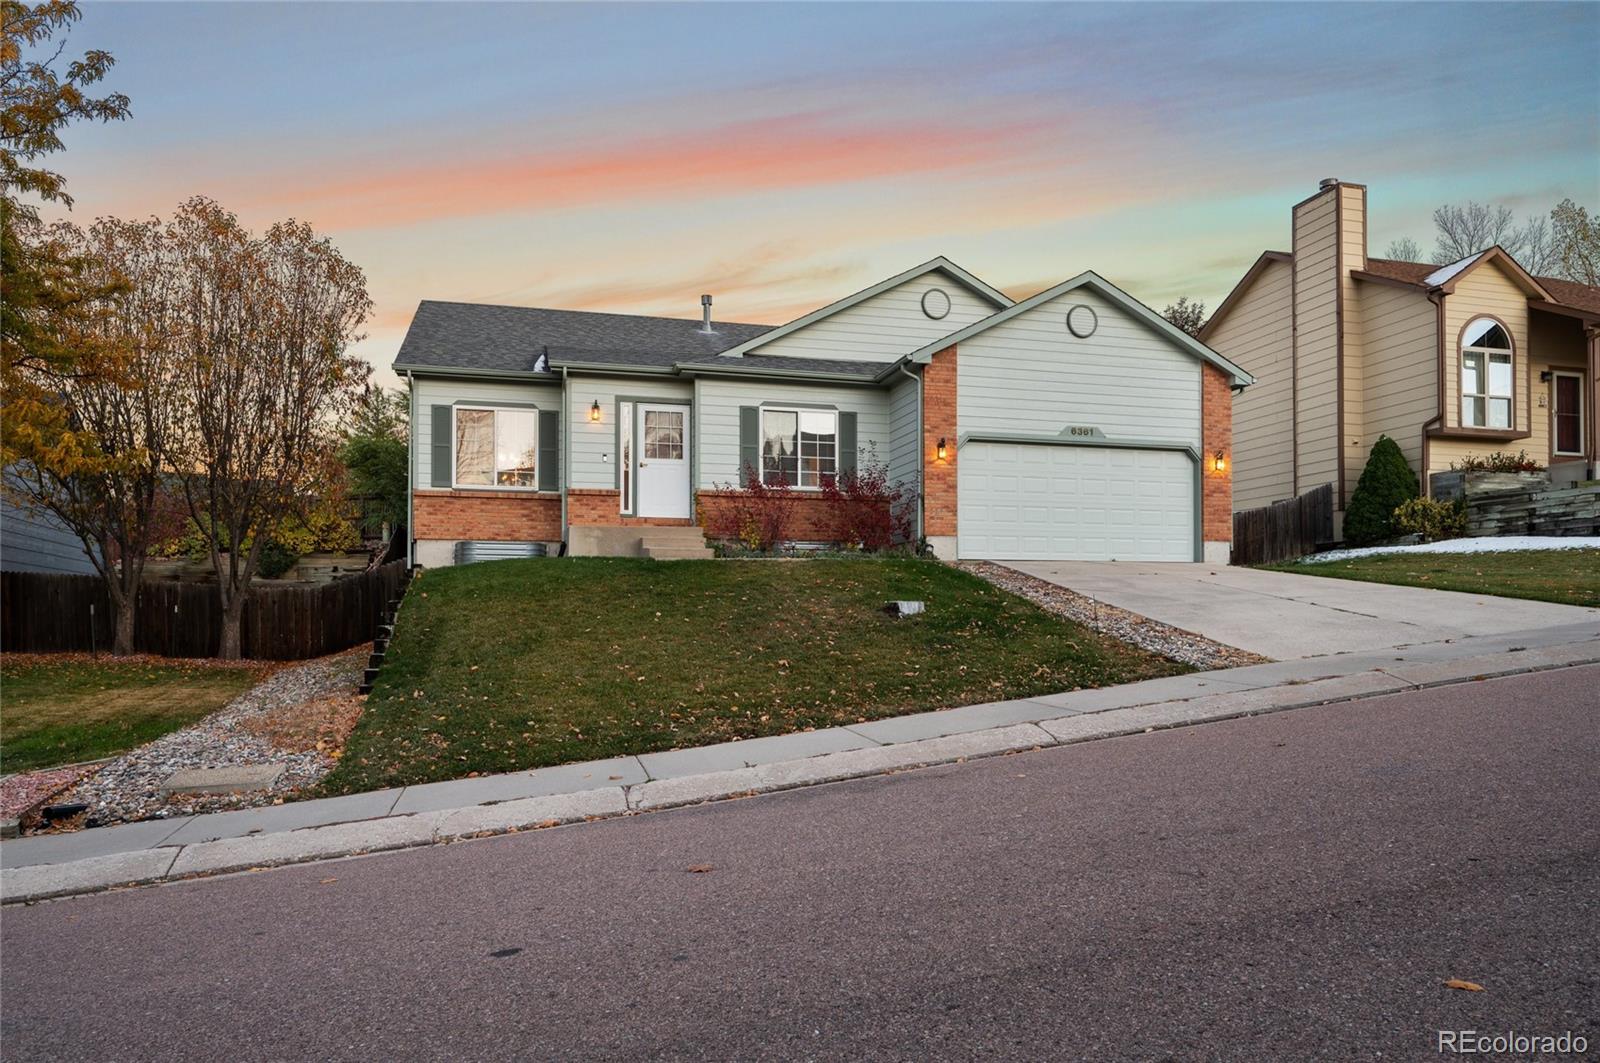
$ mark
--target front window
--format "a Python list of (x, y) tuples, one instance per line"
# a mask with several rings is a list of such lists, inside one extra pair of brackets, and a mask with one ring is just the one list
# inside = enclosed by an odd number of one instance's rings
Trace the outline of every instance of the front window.
[(762, 412), (762, 481), (770, 486), (781, 483), (802, 488), (819, 488), (837, 474), (837, 413), (833, 411), (764, 408)]
[(470, 487), (503, 487), (536, 489), (537, 411), (531, 410), (473, 408), (457, 408), (455, 414), (455, 485)]
[(1511, 340), (1502, 326), (1492, 318), (1478, 318), (1471, 322), (1462, 335), (1461, 370), (1462, 426), (1507, 429), (1512, 428), (1513, 362)]

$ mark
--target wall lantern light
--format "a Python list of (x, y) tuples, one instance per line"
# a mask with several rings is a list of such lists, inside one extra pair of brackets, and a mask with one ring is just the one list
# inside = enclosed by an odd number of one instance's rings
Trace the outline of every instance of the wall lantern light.
[(939, 462), (944, 462), (947, 458), (947, 445), (945, 437), (941, 437), (938, 441), (936, 449), (936, 457)]
[(1215, 453), (1213, 460), (1213, 467), (1216, 472), (1221, 473), (1226, 471), (1227, 463), (1224, 453), (1220, 450)]
[(597, 399), (592, 404), (589, 411), (589, 421), (597, 423), (601, 420), (602, 413), (601, 407)]

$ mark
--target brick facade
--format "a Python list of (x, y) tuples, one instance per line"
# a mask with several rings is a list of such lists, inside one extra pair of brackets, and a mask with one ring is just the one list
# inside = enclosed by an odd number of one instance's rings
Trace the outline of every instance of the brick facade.
[[(929, 537), (957, 535), (957, 348), (952, 346), (935, 354), (923, 371), (922, 430), (924, 453), (924, 535)], [(936, 451), (940, 438), (946, 439), (946, 459), (940, 462)]]
[(414, 537), (419, 540), (471, 540), (527, 542), (534, 541), (555, 542), (562, 538), (560, 496), (553, 493), (530, 494), (450, 490), (446, 491), (415, 491), (413, 497)]
[[(1232, 431), (1232, 394), (1229, 377), (1222, 371), (1208, 363), (1203, 365), (1202, 396), (1202, 482), (1203, 488), (1202, 511), (1202, 539), (1207, 542), (1231, 542), (1233, 522), (1231, 501), (1233, 466)], [(1219, 473), (1213, 465), (1219, 451), (1224, 456), (1227, 468)]]
[[(829, 506), (821, 495), (796, 491), (790, 497), (789, 503), (791, 507), (788, 525), (788, 538), (801, 541), (830, 541), (835, 537), (834, 522)], [(702, 490), (697, 496), (697, 512), (700, 524), (712, 535), (727, 523), (727, 509), (736, 501), (727, 495)]]
[(695, 522), (686, 518), (662, 518), (629, 516), (620, 513), (620, 491), (615, 489), (572, 488), (568, 492), (568, 522), (573, 526), (606, 527), (647, 527), (690, 526)]

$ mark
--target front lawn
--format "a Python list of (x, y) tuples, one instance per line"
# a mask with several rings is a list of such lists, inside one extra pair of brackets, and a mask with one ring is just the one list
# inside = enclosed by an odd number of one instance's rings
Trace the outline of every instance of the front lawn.
[(0, 663), (0, 770), (9, 773), (91, 760), (123, 752), (208, 715), (256, 683), (265, 670), (257, 665), (220, 666), (207, 662), (89, 659), (81, 655), (43, 656), (9, 657)]
[[(410, 587), (386, 665), (325, 792), (342, 793), (820, 728), (912, 712), (1120, 683), (1187, 671), (1186, 667), (1063, 620), (968, 573), (926, 560), (684, 561), (665, 563), (634, 559), (570, 558), (500, 561), (430, 571)], [(897, 620), (881, 611), (886, 600), (925, 599), (927, 613)]]
[(1285, 563), (1266, 567), (1285, 572), (1539, 600), (1581, 606), (1600, 607), (1600, 549), (1514, 551), (1470, 554), (1426, 553), (1380, 554), (1338, 561)]

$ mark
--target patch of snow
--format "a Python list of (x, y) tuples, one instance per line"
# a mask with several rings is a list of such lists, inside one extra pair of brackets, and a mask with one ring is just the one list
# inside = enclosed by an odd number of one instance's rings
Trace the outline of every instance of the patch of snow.
[(1444, 284), (1477, 261), (1486, 252), (1482, 251), (1444, 266), (1428, 275), (1424, 280), (1425, 284), (1431, 287), (1439, 286)]
[(1300, 558), (1301, 563), (1323, 563), (1384, 554), (1427, 553), (1460, 554), (1536, 550), (1600, 549), (1600, 537), (1571, 536), (1567, 537), (1545, 536), (1506, 536), (1502, 537), (1472, 537), (1409, 545), (1381, 546), (1335, 550)]

